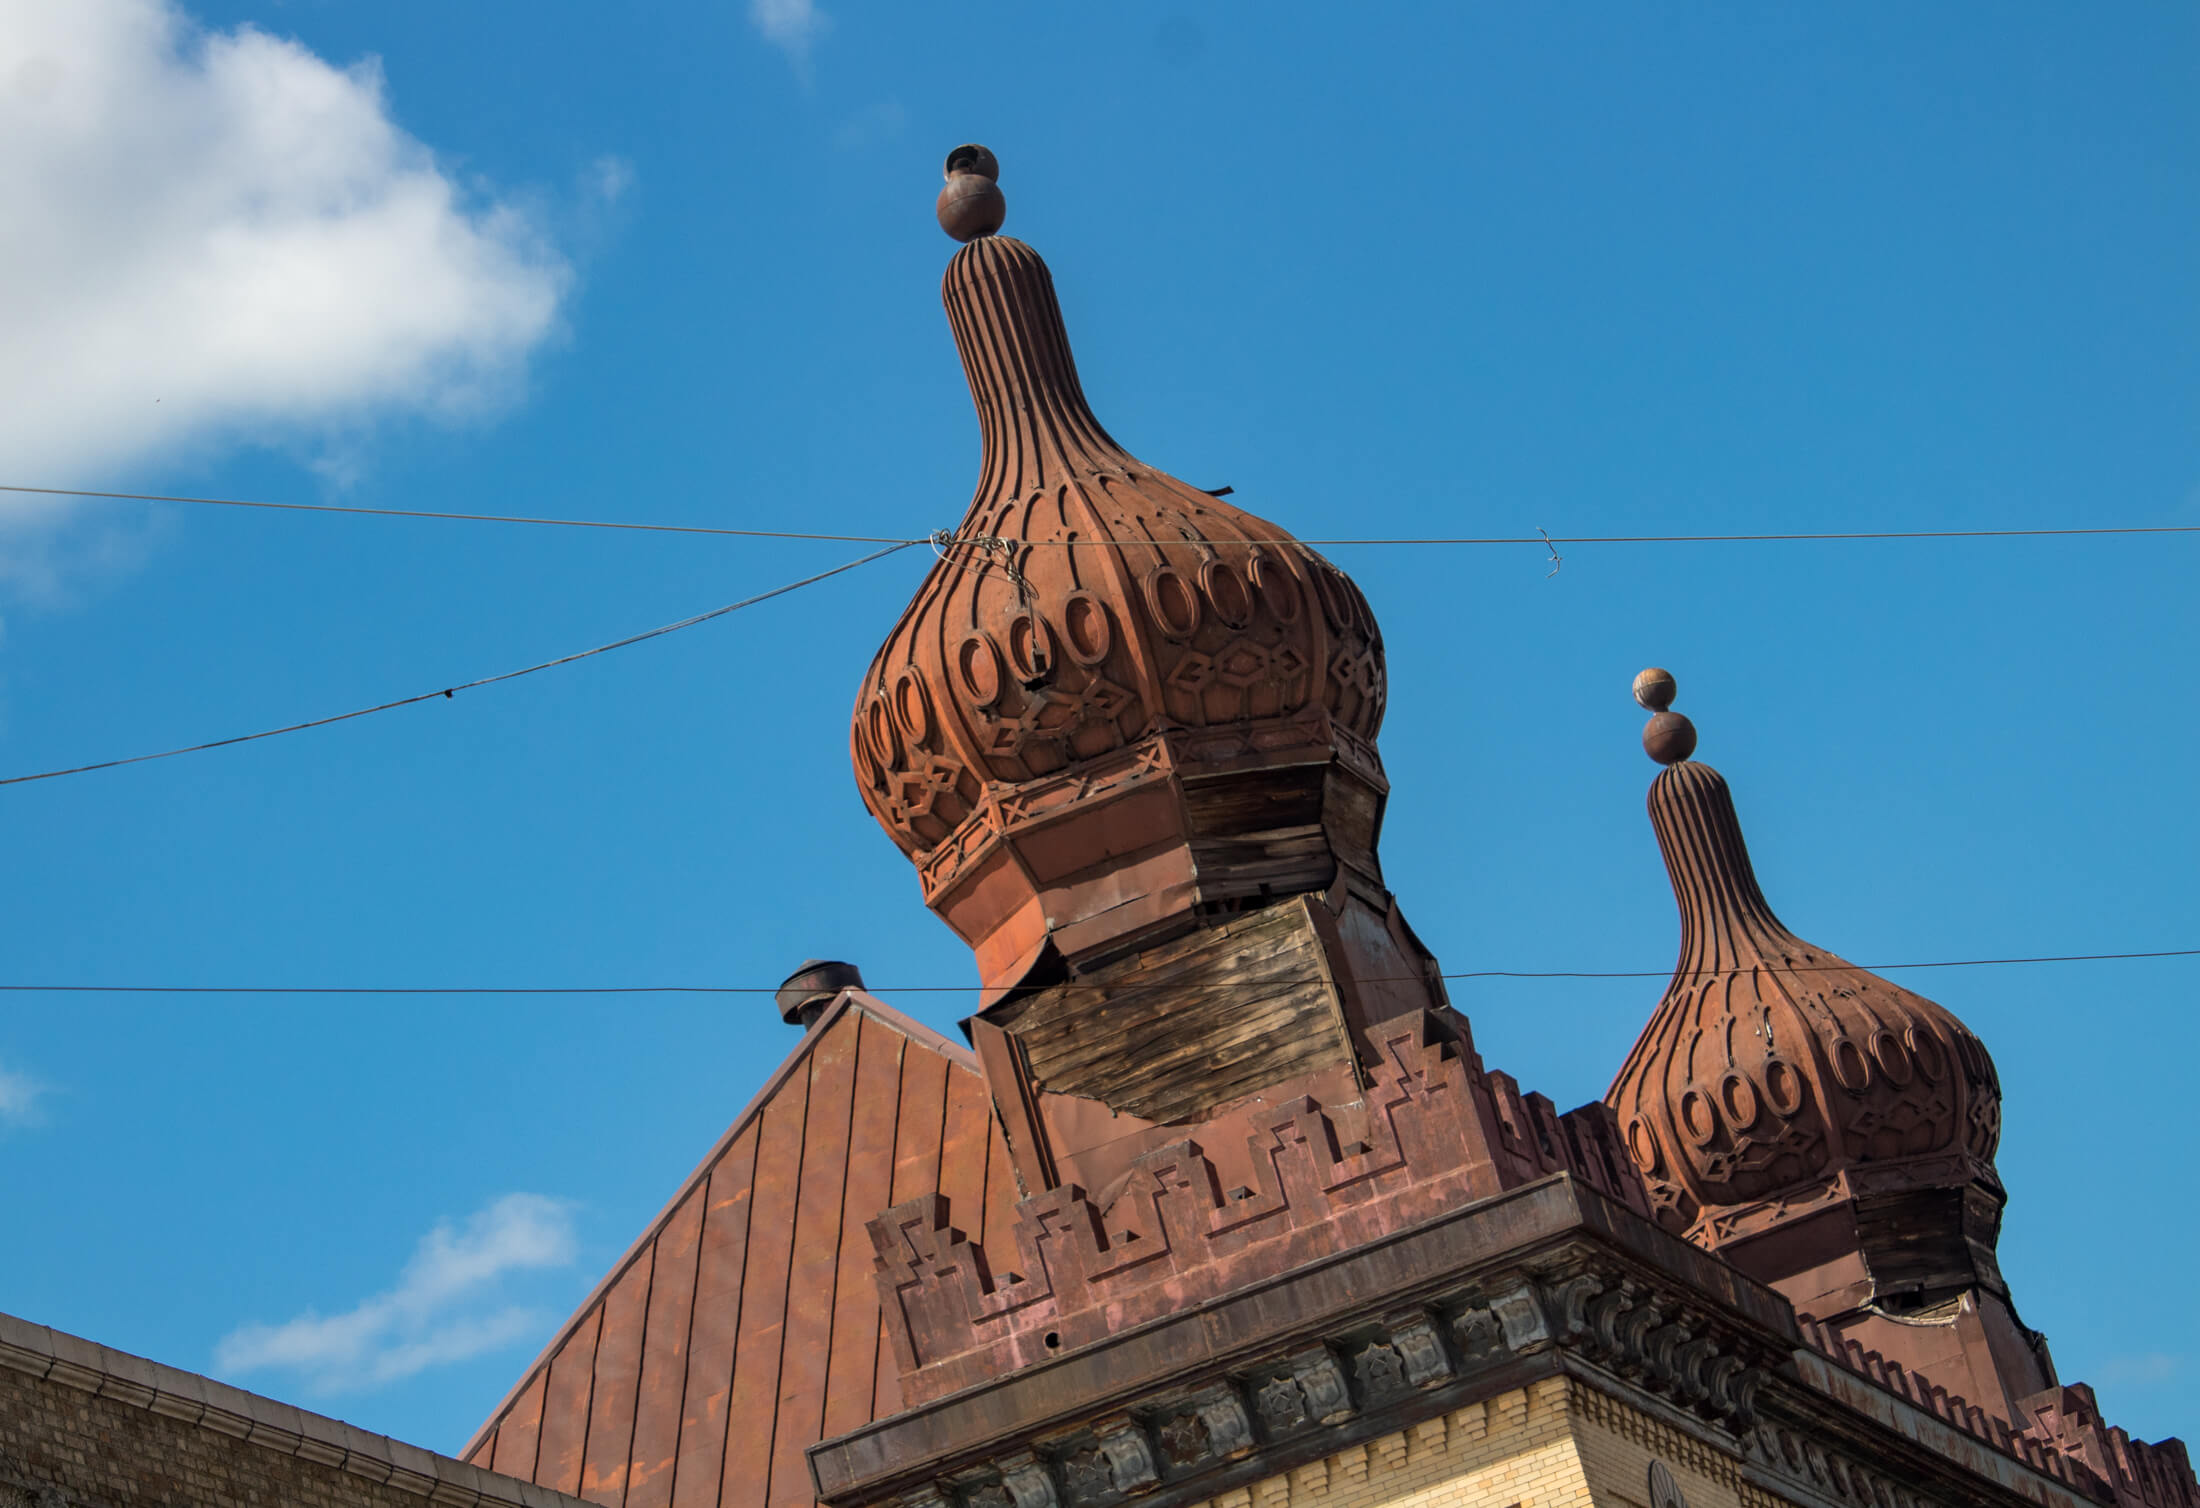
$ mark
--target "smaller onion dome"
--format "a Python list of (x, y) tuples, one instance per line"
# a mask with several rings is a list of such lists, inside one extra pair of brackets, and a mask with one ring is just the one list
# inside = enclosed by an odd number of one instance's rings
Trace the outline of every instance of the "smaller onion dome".
[[(1992, 1161), (1999, 1134), (2000, 1092), (1993, 1064), (1980, 1040), (1945, 1008), (1797, 937), (1772, 911), (1755, 878), (1727, 782), (1715, 769), (1686, 759), (1695, 746), (1695, 728), (1670, 708), (1674, 682), (1664, 671), (1644, 671), (1636, 697), (1655, 713), (1643, 736), (1650, 756), (1668, 765), (1652, 783), (1647, 803), (1681, 915), (1681, 953), (1663, 997), (1607, 1094), (1661, 1224), (1703, 1246), (1721, 1250), (1767, 1281), (1842, 1254), (1792, 1239), (1764, 1246), (1755, 1239), (1846, 1207), (1847, 1218), (1823, 1222), (1824, 1240), (1862, 1256), (1884, 1294), (1894, 1267), (1871, 1247), (1881, 1238), (1872, 1211), (1893, 1201), (1932, 1205), (1948, 1249), (1919, 1266), (1914, 1229), (1905, 1272), (1911, 1298), (1981, 1280), (1999, 1290), (1991, 1253), (2003, 1195)], [(1763, 1260), (1744, 1260), (1736, 1247), (1763, 1246)]]

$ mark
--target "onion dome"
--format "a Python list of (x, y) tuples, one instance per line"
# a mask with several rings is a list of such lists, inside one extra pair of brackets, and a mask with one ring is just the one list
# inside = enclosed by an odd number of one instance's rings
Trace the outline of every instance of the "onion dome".
[(1709, 766), (1689, 761), (1696, 730), (1670, 707), (1674, 681), (1664, 671), (1645, 671), (1636, 697), (1655, 714), (1643, 733), (1647, 752), (1667, 766), (1653, 781), (1647, 804), (1681, 913), (1682, 951), (1662, 1000), (1607, 1094), (1660, 1223), (1771, 1281), (1858, 1252), (1869, 1303), (1914, 1304), (1980, 1281), (2000, 1291), (1992, 1253), (2003, 1195), (1992, 1161), (1999, 1134), (2000, 1094), (1993, 1064), (1980, 1041), (1948, 1010), (1796, 936), (1776, 916), (1758, 887), (1726, 780)]
[(1136, 459), (1113, 439), (1086, 403), (1046, 263), (1025, 243), (995, 234), (1003, 212), (992, 153), (968, 146), (951, 155), (938, 209), (943, 228), (965, 242), (944, 275), (943, 298), (977, 411), (982, 446), (978, 484), (962, 522), (866, 674), (854, 708), (851, 747), (858, 787), (874, 817), (917, 866), (926, 901), (975, 951), (991, 999), (1048, 958), (1087, 959), (1190, 923), (1197, 914), (1330, 886), (1341, 864), (1379, 883), (1374, 851), (1386, 787), (1374, 747), (1386, 696), (1381, 636), (1364, 599), (1346, 575), (1278, 527)]

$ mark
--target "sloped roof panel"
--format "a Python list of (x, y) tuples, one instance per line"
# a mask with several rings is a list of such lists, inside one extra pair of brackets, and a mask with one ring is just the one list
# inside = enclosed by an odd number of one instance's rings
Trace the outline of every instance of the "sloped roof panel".
[(618, 1508), (803, 1508), (814, 1501), (805, 1448), (900, 1408), (898, 1373), (883, 1331), (866, 1223), (890, 1204), (938, 1191), (979, 1215), (973, 1235), (1005, 1229), (1018, 1193), (975, 1055), (871, 997), (849, 991), (813, 1027), (626, 1256), (570, 1320), (467, 1448), (464, 1459)]

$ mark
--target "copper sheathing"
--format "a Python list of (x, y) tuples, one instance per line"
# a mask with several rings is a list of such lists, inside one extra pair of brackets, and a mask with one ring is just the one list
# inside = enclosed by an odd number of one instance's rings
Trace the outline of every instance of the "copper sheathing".
[(1681, 914), (1681, 954), (1660, 1004), (1608, 1093), (1661, 1222), (1710, 1246), (1739, 1240), (1858, 1192), (1860, 1181), (1880, 1189), (1981, 1183), (1999, 1192), (1992, 1165), (1999, 1129), (1999, 1085), (1984, 1046), (1950, 1011), (1799, 938), (1773, 913), (1756, 879), (1725, 779), (1708, 765), (1683, 761), (1657, 775), (1647, 802)]

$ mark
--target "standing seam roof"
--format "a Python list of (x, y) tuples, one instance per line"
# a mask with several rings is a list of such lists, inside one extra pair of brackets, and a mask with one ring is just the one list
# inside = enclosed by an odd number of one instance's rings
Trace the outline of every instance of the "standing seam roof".
[(809, 1445), (900, 1409), (899, 1375), (883, 1330), (866, 1222), (894, 1203), (939, 1191), (960, 1211), (982, 1211), (978, 1236), (1002, 1251), (1018, 1193), (976, 1056), (871, 996), (845, 990), (761, 1089), (663, 1211), (568, 1322), (465, 1449), (463, 1460), (616, 1508), (800, 1508), (816, 1501), (804, 1454)]

